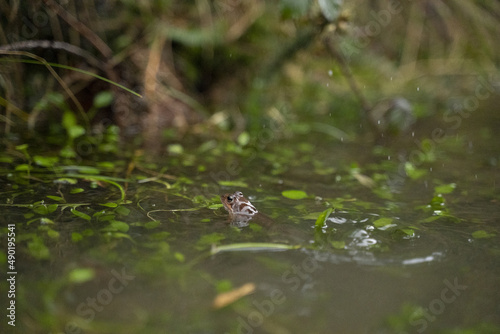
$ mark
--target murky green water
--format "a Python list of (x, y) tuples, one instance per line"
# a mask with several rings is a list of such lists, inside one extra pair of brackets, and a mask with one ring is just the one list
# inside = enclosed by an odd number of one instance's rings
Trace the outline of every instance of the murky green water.
[[(266, 141), (257, 154), (217, 154), (208, 149), (187, 149), (185, 155), (148, 158), (151, 169), (135, 169), (129, 178), (142, 177), (130, 182), (115, 181), (124, 188), (128, 202), (120, 203), (120, 189), (106, 180), (92, 183), (69, 169), (58, 172), (57, 177), (75, 177), (76, 185), (47, 182), (33, 169), (29, 183), (21, 185), (15, 174), (6, 171), (1, 177), (3, 225), (15, 224), (16, 244), (16, 327), (11, 327), (2, 319), (3, 332), (44, 333), (466, 333), (496, 333), (500, 331), (500, 275), (498, 162), (500, 157), (497, 119), (487, 123), (464, 125), (442, 141), (426, 142), (431, 149), (417, 146), (411, 134), (397, 144), (384, 148), (365, 142), (343, 143), (313, 134), (302, 137)], [(218, 194), (242, 190), (258, 209), (275, 220), (271, 229), (254, 223), (244, 228), (230, 227), (226, 213), (219, 204)], [(245, 287), (251, 287), (224, 307), (213, 306), (217, 295)], [(214, 247), (241, 243), (267, 243), (261, 247), (251, 246), (214, 253)], [(291, 189), (303, 190), (310, 196), (299, 200), (285, 198), (281, 192)], [(323, 226), (315, 227), (317, 216), (329, 207), (335, 208)], [(7, 229), (3, 228), (2, 251), (7, 254)], [(298, 246), (289, 250), (270, 249), (274, 244)], [(14, 205), (42, 201), (38, 209)], [(49, 203), (59, 203), (51, 213), (41, 210)], [(154, 174), (163, 166), (172, 178)], [(47, 195), (64, 197), (64, 202), (47, 199)], [(122, 172), (112, 176), (126, 178), (124, 165)], [(10, 288), (3, 279), (2, 294)], [(426, 135), (430, 126), (424, 126), (419, 132)]]

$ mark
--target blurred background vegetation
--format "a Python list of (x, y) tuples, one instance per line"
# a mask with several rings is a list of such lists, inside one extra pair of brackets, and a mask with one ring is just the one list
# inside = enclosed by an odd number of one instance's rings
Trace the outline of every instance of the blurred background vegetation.
[[(74, 140), (83, 136), (120, 134), (152, 148), (158, 148), (173, 138), (184, 140), (193, 135), (247, 141), (257, 141), (256, 135), (262, 127), (270, 128), (281, 136), (319, 132), (339, 140), (346, 140), (369, 134), (371, 139), (407, 131), (416, 123), (450, 112), (459, 114), (465, 107), (464, 97), (471, 95), (481, 79), (486, 90), (498, 90), (499, 36), (500, 3), (496, 1), (386, 0), (361, 1), (323, 0), (284, 0), (276, 1), (224, 0), (168, 1), (93, 0), (71, 1), (44, 0), (40, 1), (0, 1), (0, 113), (1, 131), (9, 139), (39, 133), (57, 135)], [(123, 85), (142, 97), (136, 95), (116, 85)]]

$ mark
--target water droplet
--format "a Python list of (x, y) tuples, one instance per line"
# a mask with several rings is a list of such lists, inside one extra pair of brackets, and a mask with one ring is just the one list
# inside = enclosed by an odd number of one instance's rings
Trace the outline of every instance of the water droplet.
[(431, 168), (430, 166), (429, 171), (432, 172), (432, 167)]
[(415, 132), (413, 131), (411, 135), (413, 138), (415, 136)]
[(390, 159), (391, 161), (391, 156), (390, 155), (387, 157), (389, 161)]
[(377, 124), (381, 124), (381, 121), (379, 120), (378, 119)]
[(330, 71), (329, 69), (328, 74), (330, 77), (333, 75), (333, 71), (331, 70)]
[(419, 91), (419, 87), (417, 87), (417, 91)]
[(341, 136), (341, 142), (345, 141), (344, 140), (343, 136), (342, 138)]
[(329, 83), (326, 83), (326, 87), (329, 87)]

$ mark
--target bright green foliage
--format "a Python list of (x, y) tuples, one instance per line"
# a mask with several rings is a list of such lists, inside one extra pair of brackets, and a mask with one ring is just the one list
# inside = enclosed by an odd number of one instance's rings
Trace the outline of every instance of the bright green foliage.
[(93, 269), (89, 268), (78, 268), (71, 270), (68, 274), (68, 279), (70, 282), (79, 284), (92, 280), (95, 276), (95, 272)]
[(33, 206), (33, 211), (38, 214), (42, 215), (46, 215), (53, 212), (58, 208), (57, 204), (52, 204), (46, 205), (48, 204), (44, 204), (38, 203), (40, 204), (35, 204), (34, 208)]
[(338, 249), (345, 249), (346, 243), (345, 245), (345, 241), (332, 241), (331, 244), (333, 248)]
[(378, 219), (373, 222), (373, 225), (378, 228), (381, 228), (386, 226), (392, 224), (393, 220), (392, 218), (383, 217)]
[(56, 157), (46, 157), (38, 155), (36, 155), (33, 157), (33, 161), (38, 165), (45, 167), (53, 167), (59, 161), (59, 157), (55, 156)]
[(103, 91), (99, 93), (94, 97), (93, 106), (96, 108), (102, 108), (110, 106), (114, 98), (113, 94), (109, 91)]
[(415, 167), (412, 163), (408, 162), (406, 162), (405, 165), (405, 169), (406, 173), (411, 179), (416, 180), (422, 177), (427, 174), (427, 171), (423, 169), (419, 169)]
[(76, 216), (80, 218), (82, 218), (88, 221), (92, 220), (90, 219), (92, 218), (88, 215), (75, 209), (71, 209), (71, 213), (72, 213)]
[(303, 199), (308, 197), (307, 193), (303, 191), (299, 190), (287, 190), (282, 192), (282, 196), (283, 196), (290, 199), (298, 200)]
[(453, 192), (456, 187), (456, 183), (449, 183), (451, 184), (446, 184), (438, 186), (436, 186), (434, 190), (436, 194), (448, 194)]
[(475, 239), (491, 238), (496, 236), (496, 234), (494, 233), (490, 233), (484, 230), (478, 230), (474, 232), (473, 231), (472, 236)]
[(219, 185), (226, 187), (233, 187), (248, 188), (248, 184), (245, 182), (240, 180), (230, 181), (220, 180), (222, 181), (218, 181)]
[(316, 220), (315, 225), (317, 227), (323, 227), (326, 223), (327, 218), (329, 217), (333, 210), (332, 208), (328, 208), (328, 209), (324, 211), (320, 214)]

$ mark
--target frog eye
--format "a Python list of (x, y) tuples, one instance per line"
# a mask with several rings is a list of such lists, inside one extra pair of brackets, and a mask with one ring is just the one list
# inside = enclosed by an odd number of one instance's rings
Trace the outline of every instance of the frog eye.
[(227, 198), (228, 202), (232, 202), (233, 201), (233, 197), (230, 195), (228, 195)]

